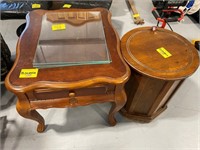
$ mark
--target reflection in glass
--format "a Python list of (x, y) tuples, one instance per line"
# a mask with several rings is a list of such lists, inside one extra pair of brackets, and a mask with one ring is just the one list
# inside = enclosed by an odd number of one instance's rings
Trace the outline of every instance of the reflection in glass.
[(101, 13), (97, 11), (92, 12), (68, 12), (50, 13), (46, 13), (43, 17), (42, 22), (42, 26), (40, 35), (35, 55), (33, 62), (33, 67), (43, 68), (63, 66), (81, 65), (88, 64), (103, 64), (110, 63), (111, 61), (105, 38), (104, 30), (101, 17)]

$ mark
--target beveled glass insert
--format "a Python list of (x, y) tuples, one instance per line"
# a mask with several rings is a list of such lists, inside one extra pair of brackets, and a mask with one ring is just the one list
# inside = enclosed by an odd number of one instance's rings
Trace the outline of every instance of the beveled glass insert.
[(37, 47), (33, 62), (33, 67), (42, 68), (56, 67), (63, 66), (83, 65), (88, 64), (106, 64), (111, 62), (109, 51), (107, 47), (101, 15), (101, 13), (97, 11), (89, 11), (87, 12), (55, 12), (47, 13), (43, 16), (42, 21), (42, 25)]

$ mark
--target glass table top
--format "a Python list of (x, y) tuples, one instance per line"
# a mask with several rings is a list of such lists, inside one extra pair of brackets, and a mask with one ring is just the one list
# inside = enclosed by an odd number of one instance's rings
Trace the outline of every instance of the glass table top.
[(64, 66), (84, 65), (89, 64), (106, 64), (111, 62), (110, 56), (106, 41), (101, 15), (101, 13), (97, 11), (85, 11), (81, 12), (47, 12), (44, 16), (43, 14), (41, 30), (36, 50), (33, 62), (33, 67), (42, 68), (46, 68)]

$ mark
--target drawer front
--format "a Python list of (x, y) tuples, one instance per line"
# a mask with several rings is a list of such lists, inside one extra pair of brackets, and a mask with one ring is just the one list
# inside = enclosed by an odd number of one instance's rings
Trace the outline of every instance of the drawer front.
[(83, 96), (102, 95), (114, 93), (115, 87), (114, 85), (99, 85), (91, 87), (90, 87), (78, 89), (71, 90), (63, 89), (49, 89), (51, 88), (36, 89), (27, 93), (26, 94), (28, 98), (30, 101), (45, 100), (50, 100), (57, 99), (68, 98), (72, 100), (72, 101), (76, 101), (75, 100), (74, 98), (82, 96)]

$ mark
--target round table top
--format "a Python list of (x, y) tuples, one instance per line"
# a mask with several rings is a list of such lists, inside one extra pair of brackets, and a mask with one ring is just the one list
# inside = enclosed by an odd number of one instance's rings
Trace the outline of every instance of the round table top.
[(189, 76), (195, 72), (199, 65), (199, 56), (197, 51), (191, 43), (187, 40), (178, 34), (174, 32), (162, 28), (154, 27), (140, 27), (142, 28), (137, 28), (130, 31), (123, 36), (121, 40), (121, 46), (122, 54), (126, 61), (132, 68), (141, 73), (150, 77), (167, 80), (174, 80), (183, 79)]

